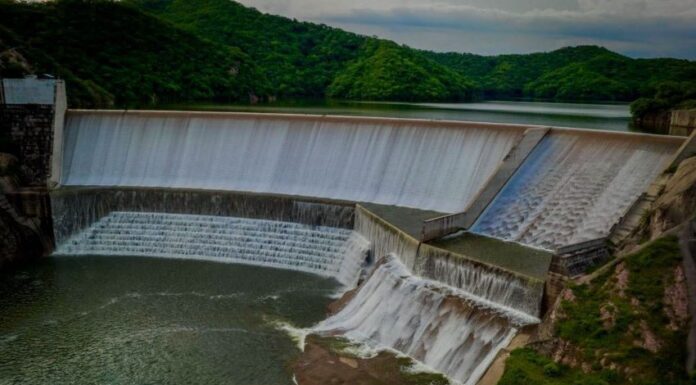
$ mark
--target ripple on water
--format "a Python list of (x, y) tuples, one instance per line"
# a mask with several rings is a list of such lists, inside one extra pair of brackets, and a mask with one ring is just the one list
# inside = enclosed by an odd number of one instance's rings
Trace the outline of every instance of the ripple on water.
[[(82, 257), (49, 259), (26, 271), (26, 279), (12, 283), (0, 280), (0, 365), (0, 383), (44, 384), (145, 383), (187, 384), (194, 383), (246, 385), (292, 385), (292, 376), (287, 370), (288, 364), (299, 354), (296, 342), (285, 332), (268, 323), (267, 319), (282, 319), (300, 327), (308, 327), (322, 319), (328, 301), (327, 294), (337, 290), (335, 281), (300, 273), (244, 266), (215, 264), (193, 261), (151, 260), (143, 258), (100, 258)], [(44, 283), (36, 289), (22, 291), (25, 286), (32, 287), (39, 275)], [(18, 290), (29, 294), (13, 295)]]

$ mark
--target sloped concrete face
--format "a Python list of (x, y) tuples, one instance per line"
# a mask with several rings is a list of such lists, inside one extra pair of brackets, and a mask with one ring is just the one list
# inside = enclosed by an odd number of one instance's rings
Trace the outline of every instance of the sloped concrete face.
[(559, 130), (549, 133), (525, 161), (472, 228), (474, 232), (552, 250), (566, 246), (608, 236), (612, 228), (658, 175), (665, 169), (676, 151), (683, 142), (683, 138), (669, 138), (643, 135), (616, 134), (578, 130)]
[(507, 182), (547, 133), (550, 129), (542, 127), (526, 129), (521, 140), (512, 148), (498, 168), (484, 185), (468, 207), (463, 212), (424, 221), (421, 240), (426, 242), (463, 229), (469, 229), (493, 200)]
[(280, 194), (381, 204), (450, 213), (462, 211), (521, 137), (523, 127), (464, 123), (374, 118), (309, 116), (262, 114), (173, 112), (167, 111), (69, 111), (66, 126), (64, 162), (61, 184), (68, 186), (119, 186), (222, 190)]

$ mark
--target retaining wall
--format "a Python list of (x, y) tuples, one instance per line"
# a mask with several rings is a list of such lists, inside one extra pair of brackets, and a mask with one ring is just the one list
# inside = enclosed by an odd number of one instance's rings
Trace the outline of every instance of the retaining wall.
[(147, 188), (63, 188), (51, 192), (54, 231), (57, 245), (74, 234), (114, 211), (154, 212), (186, 214), (229, 216), (258, 219), (265, 219), (301, 223), (310, 225), (353, 228), (353, 204), (346, 202), (333, 202), (285, 196), (264, 195), (223, 191), (187, 190)]
[(443, 283), (462, 290), (485, 301), (520, 311), (535, 316), (539, 315), (544, 288), (544, 281), (506, 270), (497, 266), (489, 265), (459, 254), (423, 243), (395, 227), (362, 206), (358, 205), (356, 211), (356, 230), (373, 243), (373, 255), (377, 258), (393, 253), (397, 255), (413, 274)]

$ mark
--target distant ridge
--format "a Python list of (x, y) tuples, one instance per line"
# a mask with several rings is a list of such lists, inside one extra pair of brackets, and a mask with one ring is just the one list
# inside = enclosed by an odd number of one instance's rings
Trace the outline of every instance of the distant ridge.
[[(18, 76), (28, 71), (56, 73), (68, 80), (72, 106), (149, 105), (161, 102), (209, 101), (246, 101), (259, 98), (325, 98), (406, 101), (450, 101), (495, 98), (538, 98), (555, 100), (604, 101), (630, 101), (640, 97), (652, 97), (658, 85), (668, 81), (696, 81), (696, 62), (673, 59), (632, 59), (597, 46), (568, 47), (546, 53), (490, 56), (456, 53), (438, 53), (414, 49), (374, 37), (363, 36), (327, 26), (265, 14), (230, 0), (127, 0), (122, 2), (71, 0), (31, 4), (0, 0), (0, 76)], [(17, 53), (28, 61), (30, 66), (17, 64)]]

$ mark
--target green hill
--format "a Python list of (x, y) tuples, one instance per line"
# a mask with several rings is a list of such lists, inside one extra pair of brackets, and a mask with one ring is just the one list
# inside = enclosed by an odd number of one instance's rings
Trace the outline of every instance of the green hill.
[(674, 59), (632, 59), (613, 52), (601, 47), (591, 46), (568, 47), (546, 53), (536, 53), (524, 55), (505, 55), (486, 57), (468, 54), (423, 52), (426, 56), (462, 74), (469, 76), (478, 81), (483, 98), (500, 98), (521, 97), (568, 100), (611, 100), (628, 101), (643, 96), (652, 96), (660, 83), (671, 81), (683, 81), (696, 78), (696, 62)]
[(327, 90), (327, 94), (332, 97), (357, 100), (401, 100), (406, 101), (429, 100), (463, 100), (471, 98), (475, 89), (475, 85), (464, 77), (447, 68), (420, 55), (408, 48), (401, 47), (389, 41), (368, 41), (359, 59), (349, 64), (343, 71), (339, 72)]
[(7, 46), (22, 54), (37, 73), (53, 73), (68, 80), (70, 104), (87, 106), (151, 104), (164, 101), (209, 100), (233, 100), (248, 99), (250, 93), (262, 93), (266, 91), (267, 82), (246, 54), (236, 48), (206, 41), (169, 23), (143, 13), (137, 9), (116, 2), (70, 0), (45, 3), (19, 3), (2, 0), (0, 4), (0, 40)]
[(265, 14), (230, 0), (60, 0), (38, 3), (0, 0), (0, 76), (16, 76), (25, 72), (51, 73), (65, 78), (69, 82), (71, 104), (76, 106), (133, 105), (194, 101), (245, 101), (258, 98), (324, 98), (407, 101), (431, 101), (503, 98), (538, 98), (554, 100), (625, 101), (654, 96), (659, 85), (668, 82), (696, 81), (696, 62), (672, 59), (632, 59), (596, 46), (569, 47), (550, 52), (521, 55), (483, 56), (459, 53), (439, 53), (417, 50), (373, 37), (363, 36), (326, 26)]
[(133, 4), (153, 14), (169, 21), (181, 28), (215, 42), (239, 48), (250, 56), (261, 69), (272, 85), (275, 94), (281, 97), (324, 97), (326, 89), (332, 82), (338, 72), (344, 69), (349, 62), (357, 59), (361, 48), (369, 38), (323, 25), (296, 21), (283, 17), (264, 14), (254, 9), (229, 0), (128, 0)]

